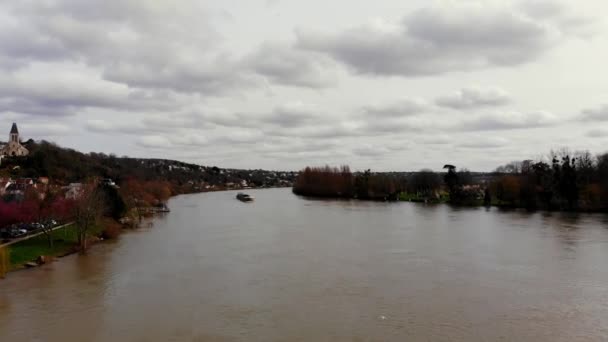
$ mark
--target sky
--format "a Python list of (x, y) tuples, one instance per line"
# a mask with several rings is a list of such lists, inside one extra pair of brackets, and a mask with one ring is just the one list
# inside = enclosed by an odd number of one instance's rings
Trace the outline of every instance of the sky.
[(512, 160), (537, 159), (554, 149), (589, 150), (595, 154), (608, 151), (608, 80), (605, 69), (608, 59), (608, 3), (602, 0), (559, 1), (463, 0), (455, 1), (380, 0), (360, 2), (349, 0), (222, 0), (137, 0), (0, 0), (0, 132), (9, 132), (12, 122), (17, 122), (23, 139), (47, 140), (85, 152), (93, 151), (124, 156), (175, 159), (205, 165), (253, 169), (298, 170), (308, 165), (350, 165), (354, 170), (411, 171), (427, 168), (438, 170), (447, 163), (478, 171), (489, 171)]

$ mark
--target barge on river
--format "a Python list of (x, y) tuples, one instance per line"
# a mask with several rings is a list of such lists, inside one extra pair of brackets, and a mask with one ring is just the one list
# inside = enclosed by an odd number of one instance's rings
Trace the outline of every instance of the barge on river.
[(254, 197), (244, 193), (238, 193), (236, 197), (239, 200), (243, 202), (252, 202), (254, 201)]

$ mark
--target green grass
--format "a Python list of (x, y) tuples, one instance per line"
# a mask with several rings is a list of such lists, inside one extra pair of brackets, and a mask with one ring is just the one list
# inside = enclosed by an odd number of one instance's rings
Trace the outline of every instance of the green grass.
[[(51, 256), (59, 256), (69, 253), (77, 244), (77, 236), (75, 226), (72, 225), (67, 227), (53, 231), (53, 247), (49, 248), (47, 235), (43, 234), (15, 244), (8, 247), (10, 256), (10, 265), (11, 269), (19, 268), (28, 262), (36, 260), (40, 255)], [(89, 235), (98, 235), (103, 228), (99, 227), (92, 230)]]

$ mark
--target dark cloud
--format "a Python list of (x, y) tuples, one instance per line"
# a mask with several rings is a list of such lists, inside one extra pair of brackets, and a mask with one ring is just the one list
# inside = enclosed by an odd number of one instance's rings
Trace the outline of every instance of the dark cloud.
[(435, 102), (438, 106), (461, 110), (462, 109), (473, 109), (481, 107), (493, 107), (506, 105), (511, 102), (510, 96), (503, 90), (496, 88), (485, 88), (470, 87), (468, 88), (464, 88), (452, 94), (437, 98)]
[(413, 12), (405, 17), (402, 22), (393, 27), (373, 25), (355, 28), (335, 34), (323, 34), (300, 30), (297, 35), (299, 48), (327, 53), (335, 59), (344, 63), (360, 74), (415, 76), (440, 74), (452, 71), (473, 70), (496, 66), (512, 66), (532, 61), (553, 46), (565, 33), (556, 22), (548, 19), (538, 20), (515, 8), (485, 4), (442, 3), (442, 6), (427, 7)]

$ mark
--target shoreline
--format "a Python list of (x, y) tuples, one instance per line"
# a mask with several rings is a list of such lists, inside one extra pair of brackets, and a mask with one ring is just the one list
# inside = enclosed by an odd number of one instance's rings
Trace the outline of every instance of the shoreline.
[(452, 203), (448, 200), (443, 198), (438, 200), (434, 199), (429, 199), (408, 197), (406, 200), (398, 196), (397, 200), (379, 199), (366, 199), (350, 197), (329, 196), (309, 195), (294, 193), (294, 195), (310, 200), (324, 200), (347, 201), (376, 202), (396, 203), (405, 202), (429, 205), (446, 205), (459, 208), (495, 208), (503, 210), (519, 210), (529, 212), (544, 212), (559, 213), (604, 214), (608, 214), (608, 209), (571, 209), (549, 208), (540, 207), (534, 208), (527, 208), (522, 206), (507, 204), (502, 204), (494, 202), (489, 205), (484, 205), (483, 200), (479, 200), (474, 203), (461, 203)]

